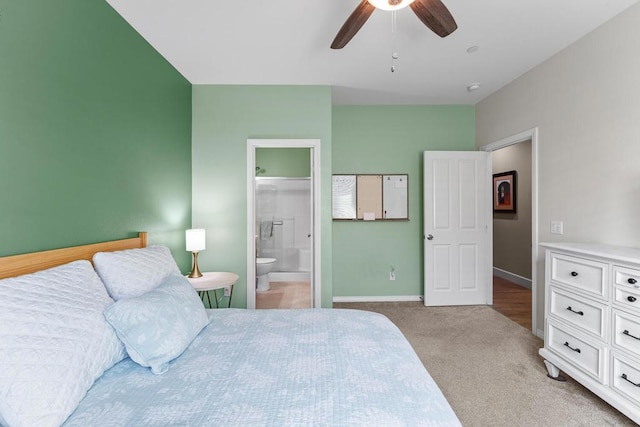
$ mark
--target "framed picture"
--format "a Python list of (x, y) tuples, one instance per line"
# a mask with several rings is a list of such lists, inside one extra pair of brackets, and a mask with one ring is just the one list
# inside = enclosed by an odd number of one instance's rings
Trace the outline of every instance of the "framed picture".
[(517, 172), (514, 170), (493, 175), (493, 200), (494, 212), (509, 213), (516, 213), (517, 187)]

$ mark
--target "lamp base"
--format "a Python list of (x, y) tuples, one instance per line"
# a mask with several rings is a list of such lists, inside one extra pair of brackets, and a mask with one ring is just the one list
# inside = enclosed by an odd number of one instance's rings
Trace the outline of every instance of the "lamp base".
[(193, 252), (193, 265), (192, 270), (188, 277), (191, 278), (198, 278), (203, 276), (200, 270), (199, 269), (197, 260), (198, 258), (198, 252)]

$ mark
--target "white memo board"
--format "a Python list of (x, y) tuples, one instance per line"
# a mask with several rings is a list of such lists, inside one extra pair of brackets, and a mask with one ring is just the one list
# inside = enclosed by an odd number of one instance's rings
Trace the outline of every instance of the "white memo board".
[(333, 175), (332, 180), (333, 213), (332, 215), (334, 219), (356, 219), (356, 175)]
[(408, 218), (408, 175), (383, 175), (383, 218), (388, 219), (404, 219)]

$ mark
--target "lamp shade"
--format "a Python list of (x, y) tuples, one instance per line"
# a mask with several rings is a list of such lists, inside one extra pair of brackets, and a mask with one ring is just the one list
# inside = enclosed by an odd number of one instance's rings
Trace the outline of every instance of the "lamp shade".
[(367, 0), (370, 4), (379, 9), (391, 11), (400, 9), (409, 6), (415, 0)]
[(195, 252), (203, 250), (206, 248), (205, 241), (205, 229), (190, 229), (186, 231), (186, 250), (188, 251)]

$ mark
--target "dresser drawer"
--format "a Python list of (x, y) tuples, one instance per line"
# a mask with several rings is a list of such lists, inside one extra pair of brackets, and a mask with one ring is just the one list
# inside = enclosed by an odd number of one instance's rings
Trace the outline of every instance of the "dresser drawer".
[(640, 270), (622, 267), (618, 266), (613, 266), (614, 276), (614, 283), (617, 285), (621, 285), (628, 286), (636, 290), (640, 290)]
[(638, 362), (631, 362), (627, 359), (620, 356), (615, 353), (612, 353), (611, 372), (611, 388), (637, 405), (640, 405), (640, 371)]
[(616, 286), (614, 290), (614, 299), (615, 303), (624, 307), (631, 310), (636, 311), (640, 314), (640, 291), (633, 288), (622, 286)]
[(548, 333), (545, 345), (550, 349), (600, 382), (604, 384), (605, 378), (604, 365), (606, 356), (605, 351), (604, 344), (598, 344), (590, 343), (586, 340), (578, 337), (576, 333), (551, 321), (547, 323)]
[(635, 356), (640, 357), (640, 317), (634, 316), (620, 311), (614, 310), (613, 313), (613, 346), (624, 349), (630, 352)]
[(608, 306), (595, 302), (551, 286), (550, 291), (549, 311), (551, 315), (562, 319), (574, 326), (595, 335), (601, 339), (606, 341), (608, 312)]
[(591, 295), (606, 299), (608, 298), (608, 288), (605, 283), (608, 277), (608, 264), (576, 257), (555, 253), (551, 253), (551, 280), (557, 283), (572, 287)]

